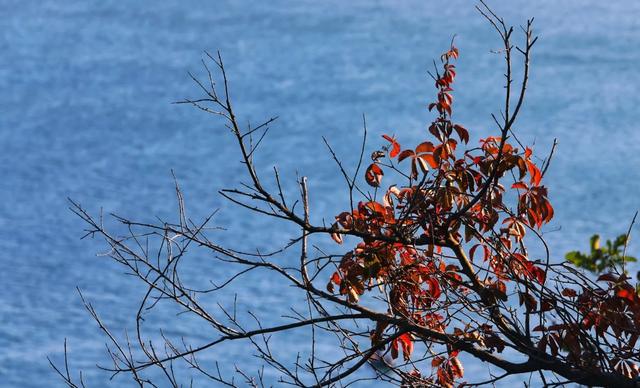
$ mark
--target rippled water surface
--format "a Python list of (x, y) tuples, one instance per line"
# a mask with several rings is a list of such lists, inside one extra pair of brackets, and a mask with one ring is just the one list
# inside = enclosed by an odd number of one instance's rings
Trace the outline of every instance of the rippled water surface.
[[(170, 170), (174, 170), (185, 192), (190, 215), (199, 219), (215, 208), (222, 208), (215, 222), (230, 229), (219, 234), (218, 241), (240, 247), (272, 248), (291, 236), (291, 230), (241, 212), (224, 202), (216, 190), (239, 184), (242, 169), (231, 140), (219, 120), (171, 102), (198, 92), (185, 73), (198, 72), (203, 50), (221, 50), (229, 70), (236, 107), (242, 121), (255, 123), (272, 115), (281, 116), (257, 157), (265, 173), (277, 162), (293, 194), (296, 171), (309, 177), (315, 220), (331, 216), (347, 205), (344, 187), (320, 140), (326, 135), (349, 166), (353, 161), (364, 112), (374, 144), (382, 133), (396, 133), (405, 144), (419, 140), (430, 117), (424, 108), (434, 92), (425, 72), (434, 57), (446, 48), (454, 32), (462, 54), (456, 92), (457, 120), (472, 130), (475, 138), (495, 132), (489, 115), (499, 109), (502, 90), (499, 56), (489, 52), (499, 46), (495, 34), (474, 9), (472, 1), (211, 1), (0, 1), (0, 6), (0, 259), (0, 386), (17, 387), (63, 386), (48, 366), (46, 355), (60, 361), (64, 337), (68, 340), (73, 370), (83, 369), (90, 387), (107, 386), (109, 375), (94, 368), (96, 363), (106, 363), (104, 340), (82, 307), (75, 286), (80, 287), (117, 334), (131, 327), (136, 301), (145, 290), (106, 258), (94, 256), (106, 248), (97, 240), (81, 240), (83, 225), (67, 208), (67, 196), (79, 201), (93, 213), (113, 211), (137, 219), (171, 218), (176, 210)], [(558, 215), (545, 234), (556, 258), (569, 249), (584, 247), (591, 233), (613, 236), (624, 232), (635, 210), (640, 208), (639, 98), (640, 78), (640, 3), (635, 1), (527, 1), (493, 2), (497, 11), (516, 25), (535, 15), (539, 38), (534, 55), (530, 94), (518, 128), (519, 137), (544, 155), (555, 136), (560, 144), (547, 178)], [(286, 310), (292, 291), (258, 274), (243, 281), (239, 305), (273, 319)], [(192, 278), (201, 281), (221, 279), (228, 271), (197, 250), (189, 260)], [(259, 363), (240, 345), (207, 355), (207, 360), (254, 369)], [(174, 336), (186, 335), (194, 343), (207, 341), (208, 329), (187, 323), (170, 327)], [(293, 354), (309, 333), (301, 332), (280, 343), (280, 349)], [(116, 376), (113, 387), (129, 383)], [(173, 316), (170, 311), (162, 311), (158, 319)], [(468, 364), (470, 372), (484, 365)]]

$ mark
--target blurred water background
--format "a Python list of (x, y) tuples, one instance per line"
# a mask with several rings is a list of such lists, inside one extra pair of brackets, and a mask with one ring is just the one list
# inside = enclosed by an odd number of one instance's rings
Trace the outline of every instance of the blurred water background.
[[(238, 1), (35, 1), (1, 0), (0, 5), (0, 146), (0, 387), (63, 387), (48, 365), (46, 355), (60, 361), (64, 337), (69, 343), (72, 369), (82, 369), (90, 387), (108, 386), (109, 374), (95, 369), (95, 363), (107, 364), (103, 338), (83, 308), (74, 287), (80, 287), (117, 334), (132, 326), (136, 301), (145, 290), (107, 259), (94, 255), (106, 248), (99, 240), (80, 240), (84, 226), (67, 208), (66, 197), (76, 199), (96, 215), (101, 209), (137, 219), (176, 218), (171, 168), (185, 191), (189, 213), (197, 219), (220, 207), (215, 223), (229, 227), (217, 240), (238, 247), (273, 248), (292, 231), (235, 209), (218, 196), (217, 189), (238, 185), (242, 171), (231, 136), (223, 130), (222, 122), (191, 108), (169, 103), (198, 93), (186, 71), (202, 74), (199, 62), (205, 50), (221, 50), (229, 71), (234, 101), (241, 120), (256, 123), (273, 115), (281, 116), (262, 148), (258, 161), (266, 173), (277, 163), (293, 194), (296, 172), (309, 176), (313, 215), (329, 217), (347, 207), (345, 188), (320, 139), (326, 135), (348, 166), (354, 163), (363, 112), (367, 117), (372, 149), (382, 144), (381, 133), (395, 133), (404, 145), (420, 140), (431, 117), (424, 107), (435, 93), (426, 72), (454, 35), (461, 51), (456, 87), (456, 120), (471, 129), (474, 139), (496, 132), (489, 114), (499, 111), (502, 95), (500, 57), (489, 50), (500, 48), (496, 35), (475, 9), (473, 0)], [(608, 238), (623, 233), (640, 204), (639, 140), (640, 98), (640, 1), (555, 0), (491, 2), (497, 12), (517, 26), (533, 16), (539, 39), (534, 51), (529, 96), (516, 132), (542, 156), (556, 137), (560, 144), (546, 179), (558, 215), (545, 234), (555, 259), (574, 248), (586, 249), (588, 236), (597, 232)], [(275, 318), (290, 300), (290, 291), (258, 274), (244, 281), (239, 306)], [(209, 360), (256, 370), (259, 363), (245, 347), (232, 346), (208, 355)], [(197, 254), (191, 262), (194, 278), (219, 280), (228, 270)], [(195, 343), (206, 342), (208, 332), (187, 325), (170, 327), (174, 336), (186, 335)], [(306, 330), (289, 339), (290, 356), (307, 337)], [(468, 374), (486, 367), (474, 362), (467, 365)], [(128, 381), (117, 376), (111, 386), (126, 386)], [(632, 243), (630, 251), (638, 255), (640, 245)]]

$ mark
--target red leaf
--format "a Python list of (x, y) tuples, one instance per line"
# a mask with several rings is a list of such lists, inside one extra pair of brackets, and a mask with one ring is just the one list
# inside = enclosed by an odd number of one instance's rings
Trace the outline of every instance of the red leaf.
[(430, 292), (432, 297), (435, 299), (439, 298), (441, 294), (441, 289), (439, 284), (437, 280), (433, 278), (428, 278), (425, 283), (428, 283)]
[(373, 201), (371, 201), (364, 203), (360, 202), (359, 207), (362, 206), (362, 207), (370, 210), (375, 213), (377, 213), (381, 215), (385, 215), (386, 211), (385, 207), (381, 204), (377, 202)]
[(414, 151), (410, 150), (405, 150), (400, 153), (398, 158), (398, 162), (400, 162), (407, 158), (408, 157), (412, 157), (415, 155)]
[(526, 147), (525, 150), (525, 158), (528, 159), (529, 159), (533, 152), (531, 149), (532, 148)]
[(340, 276), (338, 272), (334, 272), (330, 279), (330, 280), (327, 285), (327, 291), (331, 293), (335, 292), (334, 291), (334, 287), (333, 285), (335, 284), (339, 286), (341, 284), (341, 280)]
[(621, 288), (616, 292), (616, 296), (617, 296), (630, 302), (635, 302), (636, 298), (637, 298), (637, 294), (634, 288), (630, 286), (622, 288)]
[[(415, 158), (415, 160), (422, 171), (422, 172), (426, 174), (429, 170), (429, 165), (423, 156), (419, 156)], [(424, 155), (427, 156), (429, 155)]]
[(342, 234), (341, 234), (336, 231), (340, 228), (339, 227), (337, 222), (333, 224), (332, 229), (335, 231), (331, 233), (331, 237), (336, 243), (341, 244), (343, 243), (343, 239)]
[(537, 302), (536, 300), (532, 295), (519, 292), (519, 304), (521, 305), (525, 305), (527, 311), (530, 312), (535, 311), (537, 308)]
[(538, 168), (534, 163), (527, 161), (527, 166), (530, 176), (531, 180), (531, 184), (535, 186), (539, 186), (542, 178), (542, 174)]
[(542, 312), (546, 312), (552, 310), (555, 306), (556, 302), (553, 299), (543, 298), (541, 302), (540, 311)]
[(394, 360), (398, 358), (398, 339), (396, 339), (392, 341), (391, 346), (391, 356)]
[(606, 281), (615, 283), (617, 282), (619, 278), (613, 274), (611, 273), (607, 273), (600, 275), (597, 279), (597, 281)]
[(457, 124), (456, 124), (454, 125), (453, 126), (454, 130), (456, 131), (460, 139), (460, 140), (465, 142), (465, 144), (468, 143), (469, 139), (469, 134), (467, 129)]
[(326, 288), (329, 293), (334, 293), (334, 287), (332, 282), (330, 280), (327, 284)]
[(454, 46), (452, 46), (450, 51), (451, 55), (454, 59), (457, 59), (459, 56), (459, 49)]
[(341, 284), (341, 280), (340, 276), (338, 272), (334, 272), (331, 278), (331, 281), (337, 285), (339, 285)]
[(547, 214), (545, 218), (546, 221), (548, 222), (553, 218), (554, 214), (554, 210), (549, 201), (548, 200), (544, 202), (546, 209)]
[(410, 335), (406, 333), (402, 335), (396, 340), (399, 340), (402, 350), (404, 359), (407, 361), (410, 359), (411, 354), (413, 350), (414, 345)]
[(552, 356), (557, 356), (559, 347), (559, 339), (557, 334), (553, 333), (548, 335), (547, 335), (549, 347), (550, 347)]
[(431, 364), (433, 369), (439, 366), (443, 363), (445, 359), (443, 357), (439, 356), (435, 356), (432, 360)]
[(546, 276), (545, 271), (542, 269), (534, 265), (532, 265), (529, 269), (529, 270), (534, 277), (535, 277), (539, 284), (544, 284)]
[(474, 258), (475, 251), (481, 244), (475, 244), (469, 251), (469, 256), (471, 260), (472, 262)]
[(374, 187), (379, 187), (383, 176), (384, 175), (382, 170), (377, 164), (373, 163), (367, 169), (365, 175), (365, 179), (368, 184)]
[(400, 152), (401, 148), (399, 144), (395, 139), (395, 138), (390, 137), (387, 135), (383, 135), (383, 138), (390, 142), (392, 147), (390, 153), (389, 151), (389, 156), (392, 158), (396, 157)]
[(547, 342), (547, 336), (543, 336), (539, 343), (538, 344), (537, 348), (543, 352), (546, 352)]
[(533, 209), (529, 208), (527, 211), (528, 218), (530, 226), (532, 226), (532, 227), (536, 225), (540, 226), (542, 223), (542, 219)]
[(548, 330), (551, 331), (557, 331), (557, 332), (568, 329), (568, 325), (566, 324), (556, 324), (548, 327)]
[(522, 182), (517, 182), (512, 185), (512, 188), (517, 189), (529, 190), (526, 184)]
[(432, 154), (424, 154), (418, 157), (418, 158), (423, 160), (427, 162), (431, 168), (437, 168), (438, 166), (438, 164)]
[(415, 148), (416, 153), (424, 153), (433, 152), (434, 150), (434, 145), (430, 142), (424, 142), (419, 145)]
[(453, 373), (455, 378), (462, 378), (464, 374), (464, 369), (461, 363), (457, 357), (452, 357), (450, 360), (451, 369)]

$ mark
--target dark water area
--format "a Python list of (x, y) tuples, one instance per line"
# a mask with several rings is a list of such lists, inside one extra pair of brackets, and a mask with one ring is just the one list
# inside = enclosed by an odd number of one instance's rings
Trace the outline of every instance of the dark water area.
[[(60, 361), (64, 338), (68, 341), (73, 369), (83, 369), (89, 387), (108, 386), (109, 374), (95, 369), (95, 363), (107, 364), (103, 338), (82, 305), (75, 288), (79, 287), (117, 334), (132, 328), (135, 303), (145, 290), (107, 258), (95, 256), (107, 248), (98, 240), (82, 239), (84, 224), (68, 210), (67, 196), (81, 202), (92, 214), (115, 212), (137, 220), (175, 219), (176, 208), (171, 168), (185, 192), (189, 214), (198, 219), (220, 207), (214, 223), (228, 227), (217, 241), (239, 247), (275, 248), (296, 231), (236, 209), (217, 194), (218, 189), (238, 185), (243, 171), (232, 139), (219, 120), (188, 107), (170, 103), (198, 93), (186, 71), (204, 75), (200, 63), (204, 50), (220, 50), (228, 67), (235, 106), (242, 121), (256, 123), (277, 114), (280, 118), (257, 156), (262, 174), (278, 165), (289, 192), (295, 193), (295, 173), (309, 177), (313, 217), (329, 219), (348, 206), (344, 185), (322, 144), (321, 135), (328, 138), (348, 167), (354, 164), (365, 113), (373, 148), (382, 144), (381, 133), (395, 133), (402, 143), (414, 144), (423, 138), (431, 116), (424, 107), (435, 95), (427, 71), (455, 34), (461, 52), (456, 87), (456, 120), (471, 130), (473, 140), (496, 132), (489, 114), (498, 112), (502, 99), (501, 56), (489, 52), (500, 47), (496, 34), (475, 10), (473, 1), (202, 1), (1, 1), (0, 6), (0, 256), (3, 269), (0, 273), (0, 387), (64, 386), (54, 375), (45, 357)], [(555, 260), (574, 248), (586, 249), (588, 237), (597, 232), (608, 238), (625, 232), (635, 211), (640, 208), (639, 132), (640, 112), (640, 2), (632, 1), (492, 1), (495, 10), (516, 26), (532, 16), (540, 38), (535, 48), (528, 98), (516, 130), (521, 141), (534, 144), (538, 155), (546, 155), (555, 137), (560, 144), (546, 178), (557, 215), (544, 233)], [(257, 274), (242, 283), (239, 305), (275, 320), (291, 301), (293, 291)], [(260, 363), (242, 345), (208, 353), (206, 360), (255, 369)], [(229, 270), (196, 251), (189, 274), (197, 281), (221, 279)], [(171, 326), (173, 336), (186, 336), (195, 344), (209, 339), (207, 329), (188, 323)], [(297, 332), (280, 344), (287, 354), (304, 349), (307, 332)], [(481, 363), (469, 363), (467, 373), (486, 369)], [(117, 376), (111, 386), (126, 386), (129, 381)], [(160, 311), (159, 320), (174, 318), (171, 311)], [(640, 245), (632, 242), (630, 251), (637, 256)]]

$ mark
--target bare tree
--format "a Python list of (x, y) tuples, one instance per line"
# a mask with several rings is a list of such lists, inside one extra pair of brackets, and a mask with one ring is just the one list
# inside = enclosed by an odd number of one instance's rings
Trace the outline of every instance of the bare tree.
[[(242, 127), (233, 106), (226, 69), (220, 55), (206, 55), (204, 80), (191, 76), (203, 96), (180, 101), (220, 118), (236, 139), (247, 183), (220, 192), (223, 197), (259, 216), (276, 218), (299, 227), (300, 235), (271, 253), (242, 252), (216, 244), (210, 233), (211, 216), (198, 223), (187, 217), (182, 193), (176, 182), (179, 210), (176, 222), (144, 223), (113, 215), (129, 232), (124, 236), (112, 234), (104, 225), (102, 216), (94, 217), (73, 200), (70, 207), (88, 226), (87, 235), (103, 237), (109, 248), (108, 254), (147, 287), (135, 318), (136, 332), (123, 342), (112, 335), (90, 303), (83, 298), (86, 307), (108, 339), (112, 365), (106, 369), (116, 374), (127, 374), (140, 386), (181, 385), (173, 367), (180, 361), (218, 384), (230, 386), (264, 386), (264, 372), (236, 368), (236, 375), (225, 375), (218, 365), (200, 364), (198, 355), (230, 341), (250, 342), (256, 355), (282, 376), (280, 382), (298, 386), (345, 386), (364, 377), (356, 372), (371, 365), (378, 379), (405, 387), (452, 386), (464, 378), (461, 353), (502, 370), (481, 381), (467, 381), (468, 386), (496, 383), (509, 375), (535, 376), (545, 386), (560, 386), (567, 383), (615, 387), (637, 387), (639, 353), (635, 346), (640, 331), (640, 298), (624, 273), (624, 252), (621, 266), (594, 279), (567, 262), (553, 262), (539, 229), (553, 218), (553, 210), (542, 182), (556, 145), (539, 167), (532, 159), (532, 150), (519, 142), (514, 126), (525, 100), (532, 48), (536, 42), (530, 19), (522, 28), (522, 43), (513, 44), (514, 30), (481, 1), (477, 8), (500, 37), (504, 59), (505, 96), (500, 113), (492, 116), (497, 132), (470, 148), (468, 129), (452, 121), (452, 95), (458, 49), (452, 44), (432, 74), (437, 90), (437, 100), (428, 106), (437, 116), (429, 126), (429, 139), (414, 148), (403, 148), (397, 139), (384, 134), (384, 147), (374, 151), (368, 163), (366, 123), (355, 171), (351, 174), (328, 143), (324, 141), (348, 187), (348, 208), (330, 225), (311, 224), (307, 178), (298, 179), (299, 197), (287, 199), (277, 168), (266, 186), (253, 158), (275, 117), (255, 127)], [(294, 288), (306, 298), (306, 311), (295, 310), (276, 325), (266, 326), (263, 318), (255, 315), (253, 324), (241, 323), (235, 307), (210, 309), (200, 301), (203, 295), (215, 295), (251, 271), (261, 271)], [(163, 334), (160, 346), (143, 335), (144, 313), (164, 302), (179, 306), (184, 315), (203, 321), (218, 334), (205, 343), (176, 342)], [(196, 289), (184, 281), (180, 262), (192, 246), (205, 249), (220, 263), (236, 270), (230, 277), (208, 289)], [(270, 345), (271, 336), (300, 328), (310, 328), (309, 352), (292, 363), (283, 362)], [(348, 235), (359, 243), (338, 255), (310, 248), (312, 238), (331, 238), (340, 245)], [(544, 260), (530, 260), (525, 242), (539, 241), (547, 249)], [(70, 387), (85, 385), (71, 376), (65, 359), (64, 366), (53, 366)], [(327, 358), (316, 349), (319, 340), (333, 341), (337, 356)], [(279, 266), (276, 256), (296, 256), (297, 267)], [(165, 381), (151, 381), (146, 372), (159, 369)], [(381, 190), (383, 178), (394, 184)], [(515, 81), (515, 66), (523, 76)], [(362, 172), (367, 186), (360, 182)]]

